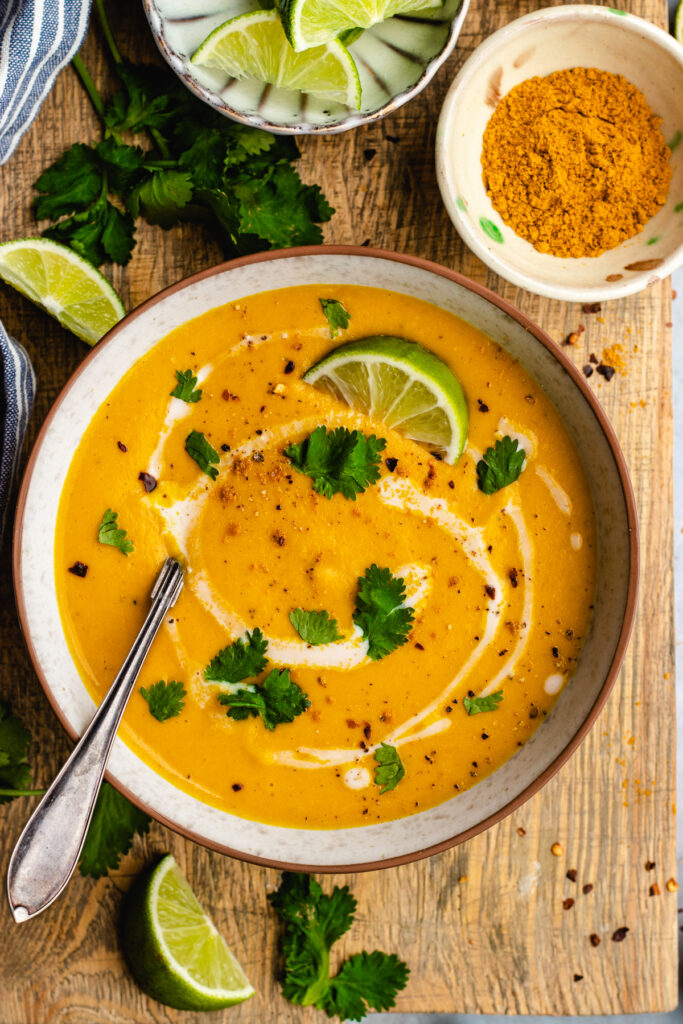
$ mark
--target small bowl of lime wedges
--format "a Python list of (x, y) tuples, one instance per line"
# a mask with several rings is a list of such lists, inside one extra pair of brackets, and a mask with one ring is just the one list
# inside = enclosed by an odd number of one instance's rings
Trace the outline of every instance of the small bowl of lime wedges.
[(340, 132), (382, 118), (421, 92), (454, 49), (470, 0), (358, 0), (342, 5), (331, 0), (283, 0), (270, 10), (243, 0), (199, 0), (188, 17), (185, 0), (142, 0), (156, 43), (169, 65), (190, 90), (221, 113), (247, 125), (282, 134), (320, 134)]

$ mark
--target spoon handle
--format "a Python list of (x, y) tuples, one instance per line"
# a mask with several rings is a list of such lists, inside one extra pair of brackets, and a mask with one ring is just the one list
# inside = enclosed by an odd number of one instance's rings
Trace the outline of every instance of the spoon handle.
[(168, 557), (152, 589), (150, 610), (119, 672), (85, 732), (27, 823), (15, 847), (8, 867), (7, 892), (12, 913), (16, 922), (30, 919), (49, 906), (65, 888), (77, 865), (94, 809), (111, 747), (126, 705), (150, 647), (166, 614), (178, 598), (183, 584), (183, 570), (178, 562)]

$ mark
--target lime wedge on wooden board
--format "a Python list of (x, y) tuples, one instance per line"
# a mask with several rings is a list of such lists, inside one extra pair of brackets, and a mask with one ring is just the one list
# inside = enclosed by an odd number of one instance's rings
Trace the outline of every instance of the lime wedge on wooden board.
[(468, 421), (467, 401), (460, 383), (448, 365), (432, 352), (417, 343), (396, 337), (376, 336), (353, 341), (336, 348), (305, 373), (304, 380), (440, 455), (448, 463), (455, 463), (462, 453), (467, 439)]
[(243, 1002), (255, 993), (241, 967), (211, 920), (202, 908), (171, 854), (167, 855), (147, 874), (141, 878), (128, 895), (124, 912), (122, 935), (124, 952), (132, 972), (145, 992), (162, 1003), (179, 1009), (201, 1011), (216, 1010)]

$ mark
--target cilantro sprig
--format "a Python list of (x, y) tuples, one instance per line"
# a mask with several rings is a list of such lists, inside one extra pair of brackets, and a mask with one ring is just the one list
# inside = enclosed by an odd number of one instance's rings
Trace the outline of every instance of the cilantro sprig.
[(380, 791), (381, 795), (396, 788), (405, 775), (405, 768), (396, 748), (389, 744), (381, 743), (374, 753), (374, 758), (377, 763), (375, 770), (375, 784), (382, 787)]
[(144, 835), (148, 830), (151, 820), (146, 814), (135, 807), (123, 796), (105, 781), (99, 793), (80, 859), (79, 870), (82, 875), (98, 878), (107, 874), (109, 869), (116, 869), (122, 856), (128, 852), (136, 834)]
[(247, 631), (244, 639), (240, 638), (218, 652), (204, 671), (204, 676), (207, 681), (233, 684), (238, 683), (248, 678), (260, 675), (266, 667), (267, 661), (266, 654), (268, 643), (260, 629), (256, 627), (252, 632)]
[(338, 300), (320, 298), (319, 300), (323, 313), (328, 321), (330, 338), (334, 339), (338, 335), (340, 331), (347, 328), (351, 319), (351, 315)]
[[(267, 249), (322, 242), (321, 223), (328, 221), (334, 212), (317, 185), (305, 185), (292, 165), (301, 156), (294, 140), (233, 123), (194, 97), (167, 69), (132, 65), (121, 57), (100, 3), (95, 6), (121, 87), (107, 103), (102, 99), (78, 54), (72, 63), (101, 121), (104, 133), (103, 140), (72, 146), (38, 177), (35, 217), (52, 221), (43, 233), (69, 246), (96, 266), (107, 260), (127, 264), (135, 244), (135, 220), (140, 217), (166, 229), (182, 221), (204, 223), (213, 230), (228, 255), (243, 255)], [(124, 143), (123, 135), (136, 137)]]
[(184, 706), (184, 699), (187, 695), (182, 682), (174, 680), (168, 682), (160, 680), (148, 688), (140, 687), (140, 694), (147, 701), (151, 715), (159, 722), (163, 722), (180, 714)]
[(213, 447), (202, 432), (192, 430), (185, 440), (185, 448), (189, 456), (195, 461), (202, 471), (206, 473), (213, 481), (218, 477), (218, 470), (216, 467), (220, 461), (220, 455)]
[(289, 613), (289, 618), (292, 625), (301, 638), (307, 643), (314, 646), (326, 644), (342, 639), (342, 635), (339, 631), (337, 621), (330, 618), (326, 610), (315, 611), (298, 608)]
[(116, 547), (120, 552), (126, 556), (134, 550), (133, 543), (126, 537), (127, 531), (119, 527), (117, 522), (118, 518), (118, 514), (111, 509), (107, 509), (104, 514), (98, 528), (98, 539), (99, 543)]
[(189, 404), (197, 403), (202, 398), (202, 389), (195, 389), (199, 379), (193, 374), (191, 368), (184, 371), (175, 370), (175, 375), (178, 383), (169, 394)]
[(490, 495), (517, 480), (521, 474), (526, 456), (525, 450), (520, 448), (517, 440), (506, 435), (501, 439), (496, 441), (494, 447), (489, 447), (476, 467), (479, 488), (483, 493)]
[(495, 711), (503, 698), (503, 691), (499, 690), (487, 696), (470, 698), (466, 696), (463, 701), (463, 705), (469, 716), (485, 712)]
[(228, 706), (228, 716), (236, 720), (244, 720), (249, 717), (261, 717), (266, 728), (271, 732), (278, 724), (291, 723), (310, 706), (310, 700), (297, 684), (292, 681), (288, 669), (273, 669), (261, 685), (242, 688), (232, 693), (221, 693), (218, 698), (219, 702)]
[(337, 492), (351, 500), (380, 478), (379, 465), (380, 461), (379, 454), (386, 446), (386, 440), (373, 435), (367, 436), (356, 430), (351, 431), (344, 427), (329, 431), (323, 426), (319, 426), (299, 444), (290, 444), (283, 452), (297, 471), (312, 478), (314, 490), (330, 500)]
[(29, 731), (18, 717), (12, 714), (9, 703), (0, 701), (0, 804), (7, 803), (19, 796), (32, 795), (41, 795), (45, 790), (32, 788), (32, 773), (26, 758), (31, 737)]
[(406, 964), (395, 955), (377, 951), (356, 953), (345, 960), (337, 974), (330, 977), (330, 949), (351, 928), (358, 903), (347, 887), (335, 886), (330, 894), (324, 893), (320, 885), (312, 876), (299, 873), (284, 872), (279, 889), (268, 895), (269, 902), (284, 924), (281, 945), (284, 961), (284, 970), (281, 982), (283, 996), (296, 1005), (315, 1006), (331, 1017), (336, 1016), (343, 1020), (360, 1021), (371, 1008), (378, 1011), (390, 1010), (395, 1004), (396, 994), (406, 986), (410, 972)]
[(401, 577), (393, 576), (390, 570), (373, 564), (368, 568), (363, 576), (358, 578), (358, 591), (353, 616), (353, 620), (360, 628), (368, 644), (368, 655), (373, 660), (378, 660), (386, 656), (405, 643), (411, 628), (414, 616), (414, 609), (404, 604), (406, 593), (404, 581)]

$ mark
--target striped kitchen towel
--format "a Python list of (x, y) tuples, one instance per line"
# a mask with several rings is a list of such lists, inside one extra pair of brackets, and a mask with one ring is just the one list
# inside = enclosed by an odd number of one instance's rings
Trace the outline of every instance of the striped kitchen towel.
[(0, 164), (8, 159), (22, 135), (26, 131), (51, 88), (58, 73), (72, 58), (79, 48), (85, 35), (90, 7), (90, 0), (0, 0)]
[(0, 544), (8, 516), (8, 507), (27, 425), (32, 405), (35, 387), (35, 374), (25, 349), (8, 335), (0, 322), (0, 372), (2, 378), (0, 382)]

